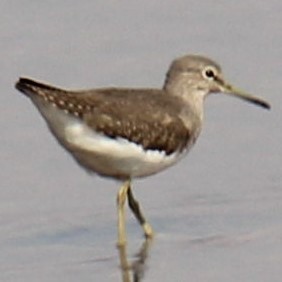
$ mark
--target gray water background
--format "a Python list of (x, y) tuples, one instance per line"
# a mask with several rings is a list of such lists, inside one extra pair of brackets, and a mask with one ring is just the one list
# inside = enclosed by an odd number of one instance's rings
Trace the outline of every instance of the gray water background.
[[(0, 281), (61, 281), (121, 281), (118, 254), (115, 247), (116, 235), (116, 215), (115, 200), (118, 183), (86, 174), (57, 143), (48, 131), (44, 122), (30, 101), (14, 89), (14, 83), (20, 75), (27, 75), (69, 88), (114, 86), (161, 87), (169, 64), (173, 58), (189, 53), (204, 54), (216, 60), (222, 65), (225, 75), (234, 84), (268, 100), (273, 105), (270, 113), (235, 98), (217, 95), (207, 98), (203, 132), (189, 156), (176, 166), (156, 176), (134, 182), (134, 190), (157, 234), (146, 262), (144, 281), (281, 281), (282, 267), (282, 165), (281, 98), (282, 2), (277, 0), (201, 1), (118, 1), (114, 0), (76, 1), (5, 1), (0, 2), (0, 60), (1, 64), (0, 87), (0, 127), (1, 131), (0, 162)], [(133, 260), (143, 240), (141, 231), (132, 216), (128, 212), (129, 260)]]

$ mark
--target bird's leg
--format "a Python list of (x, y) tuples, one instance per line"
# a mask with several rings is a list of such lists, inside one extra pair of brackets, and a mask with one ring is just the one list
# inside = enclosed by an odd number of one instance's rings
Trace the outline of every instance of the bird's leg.
[(125, 219), (125, 211), (124, 207), (128, 192), (128, 189), (130, 189), (130, 180), (128, 180), (124, 182), (124, 183), (121, 187), (118, 193), (117, 198), (118, 219), (118, 240), (117, 245), (120, 246), (124, 246), (126, 243), (126, 238)]
[(144, 216), (141, 211), (140, 206), (138, 202), (134, 197), (131, 189), (130, 182), (127, 190), (128, 202), (130, 208), (138, 221), (142, 227), (144, 231), (144, 234), (146, 238), (152, 238), (153, 236), (153, 230), (149, 223), (146, 220)]

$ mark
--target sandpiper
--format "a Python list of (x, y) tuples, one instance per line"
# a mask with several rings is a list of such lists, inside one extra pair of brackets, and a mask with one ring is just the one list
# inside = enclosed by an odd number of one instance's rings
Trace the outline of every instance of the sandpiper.
[(186, 155), (197, 139), (201, 130), (203, 121), (203, 105), (205, 97), (211, 93), (224, 93), (236, 96), (270, 110), (270, 106), (266, 101), (248, 94), (234, 87), (225, 81), (220, 66), (212, 60), (206, 57), (194, 55), (186, 55), (173, 61), (167, 73), (163, 88), (159, 89), (147, 88), (142, 89), (126, 88), (99, 88), (87, 90), (67, 90), (24, 77), (20, 78), (15, 87), (29, 97), (42, 115), (51, 131), (58, 141), (74, 158), (79, 164), (89, 172), (123, 181), (117, 196), (118, 220), (118, 245), (124, 245), (126, 241), (124, 206), (127, 198), (130, 208), (142, 227), (146, 237), (153, 237), (153, 230), (143, 215), (139, 205), (132, 194), (131, 179), (152, 175), (172, 166)]

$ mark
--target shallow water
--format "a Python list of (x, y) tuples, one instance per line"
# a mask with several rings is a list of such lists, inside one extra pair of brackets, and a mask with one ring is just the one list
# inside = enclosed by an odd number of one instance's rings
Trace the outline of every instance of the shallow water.
[[(122, 2), (112, 1), (69, 1), (68, 5), (52, 1), (42, 2), (2, 1), (1, 6), (0, 52), (2, 69), (0, 80), (1, 143), (0, 236), (0, 281), (121, 281), (134, 272), (144, 281), (281, 281), (282, 247), (281, 138), (281, 37), (281, 16), (282, 4), (278, 1), (238, 1), (228, 4), (211, 1), (199, 2), (181, 1)], [(32, 104), (12, 87), (19, 75), (28, 75), (67, 87), (134, 86), (160, 87), (168, 65), (173, 58), (185, 53), (198, 53), (205, 54), (219, 61), (232, 82), (245, 89), (268, 100), (273, 106), (269, 112), (230, 97), (215, 95), (206, 100), (206, 120), (202, 135), (188, 157), (179, 164), (159, 175), (134, 182), (134, 190), (156, 232), (156, 238), (147, 245), (135, 220), (128, 211), (128, 248), (121, 255), (116, 247), (116, 217), (115, 198), (119, 183), (88, 175), (79, 168), (67, 153), (59, 147)], [(133, 264), (128, 273), (122, 270), (122, 264)]]

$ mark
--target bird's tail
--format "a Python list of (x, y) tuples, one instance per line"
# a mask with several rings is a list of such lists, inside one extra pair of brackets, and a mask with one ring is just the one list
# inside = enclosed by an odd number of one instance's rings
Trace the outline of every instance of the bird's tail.
[(34, 94), (35, 94), (41, 91), (45, 92), (54, 91), (63, 91), (60, 88), (49, 85), (49, 84), (37, 81), (30, 78), (22, 77), (20, 77), (18, 81), (17, 81), (15, 85), (16, 89), (17, 89), (27, 95)]

